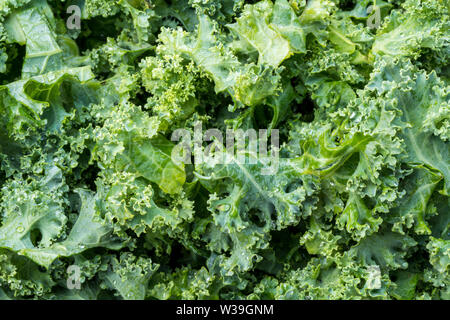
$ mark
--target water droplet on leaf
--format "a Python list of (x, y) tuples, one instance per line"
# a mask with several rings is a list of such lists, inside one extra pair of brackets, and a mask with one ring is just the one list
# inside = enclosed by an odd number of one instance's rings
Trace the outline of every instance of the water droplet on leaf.
[(229, 211), (231, 208), (232, 207), (228, 204), (221, 204), (223, 205), (219, 205), (218, 208), (219, 211)]

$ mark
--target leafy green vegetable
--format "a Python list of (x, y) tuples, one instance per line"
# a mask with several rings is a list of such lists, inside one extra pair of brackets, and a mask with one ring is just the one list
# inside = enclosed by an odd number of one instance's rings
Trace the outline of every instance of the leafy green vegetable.
[[(344, 0), (184, 0), (176, 1), (154, 0), (0, 0), (0, 299), (444, 299), (450, 299), (450, 162), (449, 9), (447, 1)], [(80, 8), (80, 29), (70, 28), (68, 6)], [(182, 148), (187, 161), (173, 157)], [(259, 137), (257, 146), (252, 144), (252, 135)], [(245, 139), (229, 144), (230, 137)]]

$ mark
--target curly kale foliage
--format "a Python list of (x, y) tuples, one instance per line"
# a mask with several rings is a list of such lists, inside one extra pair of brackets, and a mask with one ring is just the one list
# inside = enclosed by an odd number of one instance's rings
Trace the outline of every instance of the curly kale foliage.
[[(269, 0), (255, 1), (233, 0), (64, 0), (0, 0), (0, 299), (450, 299), (450, 87), (449, 83), (450, 27), (448, 2), (441, 0), (354, 0)], [(270, 137), (279, 128), (280, 144), (278, 170), (270, 176), (262, 173), (266, 163), (251, 152), (235, 156), (229, 153), (225, 164), (210, 157), (194, 164), (176, 162), (171, 155), (176, 145), (170, 138), (178, 128), (194, 134), (199, 123), (203, 129), (238, 130), (267, 129)], [(75, 5), (80, 9), (80, 30), (69, 28), (67, 7)], [(78, 267), (79, 288), (67, 287), (70, 267)], [(372, 4), (380, 21), (367, 10)]]

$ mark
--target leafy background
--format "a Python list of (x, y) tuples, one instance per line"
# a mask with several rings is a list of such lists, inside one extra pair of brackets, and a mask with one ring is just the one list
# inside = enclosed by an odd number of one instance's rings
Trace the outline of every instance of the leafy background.
[[(450, 129), (449, 112), (449, 3), (443, 0), (416, 1), (286, 0), (269, 1), (217, 0), (82, 0), (62, 1), (0, 0), (0, 299), (450, 299), (449, 256)], [(180, 128), (192, 130), (199, 121), (205, 129), (281, 129), (280, 171), (274, 176), (261, 175), (262, 162), (249, 153), (244, 156), (257, 164), (219, 164), (210, 161), (195, 165), (180, 165), (171, 161), (171, 133)], [(81, 30), (66, 30), (67, 6), (78, 5), (82, 10)], [(67, 290), (67, 268), (74, 264), (81, 268), (81, 290)], [(379, 29), (367, 28), (367, 6), (379, 6), (382, 20)]]

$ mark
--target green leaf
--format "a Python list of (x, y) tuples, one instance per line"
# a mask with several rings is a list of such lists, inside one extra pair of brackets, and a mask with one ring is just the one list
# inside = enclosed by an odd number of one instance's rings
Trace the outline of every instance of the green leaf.
[(22, 248), (18, 253), (27, 257), (39, 264), (47, 268), (52, 264), (55, 259), (62, 257), (69, 257), (80, 253), (92, 248), (103, 247), (115, 250), (121, 249), (126, 243), (112, 234), (113, 228), (102, 220), (98, 212), (95, 195), (91, 192), (83, 189), (76, 190), (80, 198), (81, 204), (79, 215), (76, 221), (67, 237), (64, 241), (54, 243), (50, 246), (41, 248), (36, 248), (32, 247)]
[(137, 258), (129, 254), (122, 254), (119, 260), (115, 258), (111, 257), (111, 268), (108, 272), (100, 273), (100, 276), (104, 281), (108, 288), (116, 290), (124, 300), (144, 300), (146, 296), (146, 292), (148, 288), (148, 283), (153, 274), (155, 273), (159, 266), (159, 265), (151, 263), (151, 259)]
[(269, 65), (276, 68), (293, 53), (290, 50), (289, 42), (278, 32), (277, 32), (270, 27), (270, 15), (272, 14), (273, 4), (268, 0), (266, 1), (261, 1), (254, 5), (250, 5), (246, 6), (244, 11), (240, 18), (238, 18), (236, 23), (228, 26), (232, 30), (237, 33), (240, 37), (259, 52), (259, 63)]
[(15, 12), (9, 17), (5, 23), (5, 28), (10, 42), (16, 42), (22, 45), (26, 45), (26, 56), (22, 71), (23, 76), (27, 77), (46, 73), (47, 70), (52, 68), (52, 56), (56, 55), (62, 52), (57, 42), (56, 35), (54, 31), (55, 26), (49, 23), (54, 20), (52, 11), (48, 6), (45, 0), (33, 1), (33, 5), (26, 7), (22, 10)]

